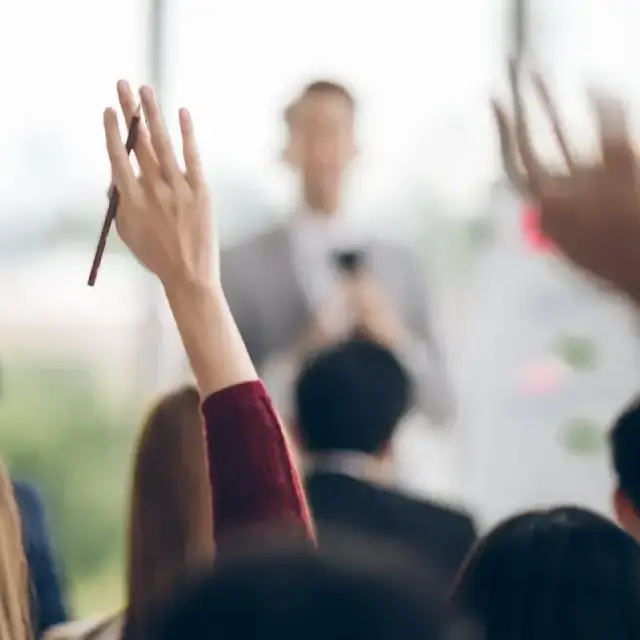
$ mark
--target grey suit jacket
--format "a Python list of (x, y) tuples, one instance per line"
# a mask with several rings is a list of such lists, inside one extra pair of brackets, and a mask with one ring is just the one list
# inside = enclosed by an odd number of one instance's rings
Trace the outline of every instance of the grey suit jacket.
[[(254, 237), (248, 241), (225, 251), (222, 256), (222, 270), (223, 286), (233, 314), (249, 352), (259, 373), (270, 356), (286, 352), (308, 327), (311, 320), (311, 312), (297, 278), (293, 264), (289, 230), (283, 225)], [(405, 326), (414, 338), (411, 353), (399, 354), (414, 375), (418, 406), (433, 423), (442, 423), (451, 420), (454, 412), (454, 403), (450, 392), (446, 370), (440, 348), (431, 328), (424, 271), (408, 249), (394, 244), (374, 241), (366, 245), (368, 263), (373, 275), (400, 314)]]

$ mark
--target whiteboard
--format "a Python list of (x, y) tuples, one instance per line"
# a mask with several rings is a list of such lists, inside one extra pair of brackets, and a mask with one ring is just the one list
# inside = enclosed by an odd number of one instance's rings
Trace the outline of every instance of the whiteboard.
[(520, 203), (510, 193), (496, 193), (490, 211), (495, 232), (491, 242), (477, 262), (468, 291), (464, 344), (457, 367), (461, 452), (462, 486), (467, 500), (476, 507), (483, 522), (488, 525), (518, 510), (562, 503), (580, 504), (609, 515), (612, 484), (606, 436), (614, 417), (636, 392), (640, 382), (640, 342), (636, 314), (627, 302), (606, 291), (558, 258), (554, 253), (539, 253), (526, 244), (521, 224)]

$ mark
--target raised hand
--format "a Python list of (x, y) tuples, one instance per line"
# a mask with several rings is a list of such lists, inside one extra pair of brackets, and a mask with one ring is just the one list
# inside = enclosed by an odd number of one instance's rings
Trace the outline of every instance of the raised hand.
[[(210, 285), (219, 285), (218, 250), (216, 239), (212, 234), (210, 197), (206, 185), (195, 139), (191, 117), (187, 109), (181, 109), (179, 115), (185, 170), (181, 168), (172, 147), (160, 109), (153, 91), (149, 86), (140, 89), (140, 99), (146, 124), (141, 123), (134, 150), (140, 169), (140, 176), (136, 175), (128, 157), (120, 134), (116, 111), (110, 108), (104, 112), (104, 124), (113, 182), (119, 191), (120, 199), (116, 220), (116, 227), (122, 240), (141, 263), (159, 278), (165, 287), (187, 283)], [(120, 81), (117, 86), (120, 105), (128, 124), (139, 107), (128, 83)]]
[(537, 206), (542, 231), (564, 255), (577, 265), (640, 301), (640, 200), (638, 164), (631, 142), (623, 107), (618, 100), (602, 97), (592, 97), (599, 130), (601, 158), (593, 160), (578, 159), (572, 152), (555, 107), (541, 76), (534, 76), (534, 84), (558, 142), (566, 168), (564, 172), (551, 171), (543, 165), (533, 146), (519, 85), (519, 74), (516, 65), (511, 64), (510, 75), (513, 103), (513, 116), (499, 103), (494, 104), (506, 172), (517, 188)]

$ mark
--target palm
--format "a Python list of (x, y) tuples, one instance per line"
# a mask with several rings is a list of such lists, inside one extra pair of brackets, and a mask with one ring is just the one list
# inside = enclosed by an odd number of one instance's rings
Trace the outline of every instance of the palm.
[[(185, 171), (181, 168), (175, 155), (159, 107), (151, 89), (143, 88), (140, 93), (146, 125), (140, 124), (134, 149), (140, 168), (140, 177), (136, 177), (119, 135), (116, 114), (110, 109), (105, 114), (105, 125), (114, 181), (120, 195), (117, 229), (122, 240), (141, 263), (164, 283), (177, 276), (193, 282), (210, 282), (212, 276), (217, 279), (219, 275), (217, 267), (217, 246), (211, 232), (210, 203), (190, 117), (186, 110), (180, 111), (180, 123)], [(122, 82), (118, 86), (119, 98), (126, 120), (131, 121), (138, 107), (128, 85)], [(211, 265), (212, 256), (216, 262)]]

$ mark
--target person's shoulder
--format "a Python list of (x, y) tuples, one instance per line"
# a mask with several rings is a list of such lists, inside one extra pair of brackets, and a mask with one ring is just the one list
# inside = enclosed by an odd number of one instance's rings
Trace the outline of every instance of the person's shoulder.
[(341, 487), (341, 489), (347, 491), (350, 489), (361, 491), (375, 491), (375, 485), (350, 475), (329, 471), (319, 470), (317, 471), (311, 471), (305, 475), (305, 483), (307, 487), (331, 487)]
[(305, 486), (308, 496), (313, 507), (323, 513), (341, 513), (345, 511), (351, 512), (366, 509), (373, 503), (378, 503), (380, 499), (384, 500), (386, 491), (380, 489), (377, 485), (346, 474), (321, 471), (315, 471), (305, 475)]
[(390, 488), (386, 490), (390, 499), (396, 503), (397, 507), (412, 512), (415, 517), (430, 521), (436, 525), (439, 523), (443, 526), (463, 532), (475, 532), (475, 524), (474, 519), (470, 512), (461, 507), (433, 498), (428, 498), (405, 491), (400, 491), (394, 488)]

